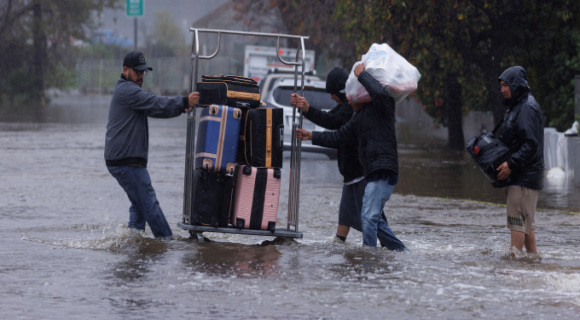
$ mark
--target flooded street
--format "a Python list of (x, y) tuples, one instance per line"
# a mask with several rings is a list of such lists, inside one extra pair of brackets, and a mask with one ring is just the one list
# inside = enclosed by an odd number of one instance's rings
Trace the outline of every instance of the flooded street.
[[(335, 162), (321, 155), (303, 154), (299, 229), (304, 239), (282, 241), (267, 245), (258, 245), (273, 238), (232, 234), (204, 233), (213, 243), (200, 243), (188, 239), (190, 234), (176, 227), (182, 216), (186, 117), (167, 120), (150, 119), (149, 171), (162, 208), (178, 240), (164, 242), (127, 232), (129, 200), (104, 165), (103, 154), (107, 110), (110, 96), (55, 98), (52, 104), (39, 111), (0, 109), (0, 167), (2, 171), (0, 187), (0, 208), (2, 243), (0, 250), (0, 308), (3, 319), (157, 319), (496, 319), (519, 318), (542, 319), (574, 319), (580, 311), (580, 214), (580, 196), (575, 186), (548, 184), (539, 201), (535, 220), (539, 257), (509, 258), (509, 231), (505, 225), (504, 191), (493, 189), (465, 154), (446, 151), (443, 142), (420, 139), (406, 132), (405, 121), (399, 124), (400, 181), (385, 209), (392, 230), (411, 250), (410, 254), (361, 248), (362, 235), (353, 229), (345, 244), (333, 243), (342, 184)], [(278, 223), (285, 227), (288, 201), (289, 154), (285, 154)]]

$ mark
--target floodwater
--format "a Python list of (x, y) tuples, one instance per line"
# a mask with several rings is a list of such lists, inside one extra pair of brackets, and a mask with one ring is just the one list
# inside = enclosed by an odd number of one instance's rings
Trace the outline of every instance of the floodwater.
[[(419, 139), (406, 132), (404, 120), (399, 125), (401, 180), (385, 209), (392, 228), (412, 252), (398, 253), (361, 247), (361, 233), (352, 231), (345, 244), (333, 243), (341, 186), (335, 162), (319, 155), (303, 154), (299, 227), (305, 238), (258, 245), (272, 237), (204, 233), (213, 243), (200, 243), (188, 239), (189, 234), (176, 226), (182, 214), (185, 137), (185, 118), (150, 121), (150, 171), (159, 201), (179, 240), (164, 242), (127, 232), (128, 199), (107, 171), (102, 160), (108, 96), (55, 97), (53, 104), (39, 110), (0, 110), (0, 166), (2, 173), (0, 187), (0, 209), (2, 241), (0, 248), (0, 310), (3, 319), (345, 319), (501, 319), (513, 318), (576, 319), (580, 310), (580, 240), (578, 211), (577, 188), (548, 185), (541, 198), (536, 219), (539, 257), (510, 258), (508, 252), (509, 239), (501, 190), (493, 190), (465, 155), (446, 152), (441, 141)], [(285, 226), (288, 191), (288, 160), (284, 165), (278, 225)]]

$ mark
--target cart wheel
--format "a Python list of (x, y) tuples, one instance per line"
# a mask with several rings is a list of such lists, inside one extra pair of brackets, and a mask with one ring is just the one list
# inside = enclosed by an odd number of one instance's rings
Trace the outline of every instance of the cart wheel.
[(259, 246), (278, 245), (288, 245), (296, 243), (295, 239), (282, 237), (277, 237), (272, 240), (266, 240), (260, 243)]
[(199, 242), (207, 242), (205, 243), (213, 242), (213, 241), (205, 237), (203, 237), (201, 232), (190, 231), (190, 239), (195, 240), (196, 240)]

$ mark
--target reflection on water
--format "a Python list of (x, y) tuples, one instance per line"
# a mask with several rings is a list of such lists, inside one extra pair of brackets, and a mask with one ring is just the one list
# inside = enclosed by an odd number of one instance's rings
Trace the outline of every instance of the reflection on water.
[(196, 250), (184, 257), (183, 264), (191, 269), (191, 271), (209, 274), (215, 276), (219, 276), (230, 277), (234, 275), (239, 278), (276, 278), (280, 268), (278, 264), (278, 260), (281, 254), (275, 246), (266, 246), (264, 247), (255, 245), (251, 246), (232, 243), (201, 243), (196, 246)]
[(164, 254), (168, 249), (168, 245), (160, 241), (156, 241), (155, 239), (139, 237), (133, 237), (134, 239), (131, 247), (127, 247), (123, 253), (126, 259), (116, 264), (111, 274), (114, 277), (122, 284), (139, 280), (143, 280), (151, 270), (150, 267), (164, 258)]

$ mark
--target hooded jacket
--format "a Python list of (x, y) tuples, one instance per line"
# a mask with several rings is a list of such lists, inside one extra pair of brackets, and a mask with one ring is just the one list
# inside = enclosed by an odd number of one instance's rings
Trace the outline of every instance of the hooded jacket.
[(161, 97), (144, 91), (140, 86), (122, 76), (117, 82), (111, 100), (109, 112), (105, 144), (104, 156), (107, 166), (114, 166), (135, 165), (146, 166), (148, 157), (148, 116), (159, 118), (169, 118), (178, 116), (183, 113), (187, 105), (187, 97)]
[[(344, 70), (340, 68), (335, 68), (328, 74), (326, 86), (326, 91), (332, 94), (336, 94), (342, 101), (332, 109), (326, 112), (312, 106), (304, 116), (312, 122), (320, 126), (330, 130), (334, 130), (338, 129), (349, 121), (353, 114), (353, 110), (348, 104), (345, 94), (340, 92), (344, 87), (348, 76)], [(345, 183), (352, 181), (363, 176), (363, 171), (359, 160), (357, 143), (354, 137), (346, 138), (337, 148), (337, 159), (339, 171), (343, 176)]]
[(530, 91), (525, 70), (521, 66), (508, 67), (497, 80), (503, 80), (508, 84), (512, 97), (503, 101), (508, 107), (504, 116), (502, 124), (498, 130), (500, 140), (510, 149), (512, 153), (507, 162), (512, 172), (510, 176), (510, 185), (515, 185), (537, 190), (541, 190), (543, 186), (544, 170), (545, 170), (543, 149), (544, 143), (544, 135), (542, 110)]
[(398, 156), (395, 126), (395, 102), (382, 85), (365, 70), (359, 74), (358, 79), (371, 96), (372, 101), (364, 104), (360, 111), (354, 113), (350, 120), (338, 130), (323, 132), (313, 132), (312, 143), (318, 145), (337, 148), (347, 139), (355, 137), (358, 145), (358, 152), (364, 175), (368, 178), (376, 174), (386, 173), (398, 175)]

